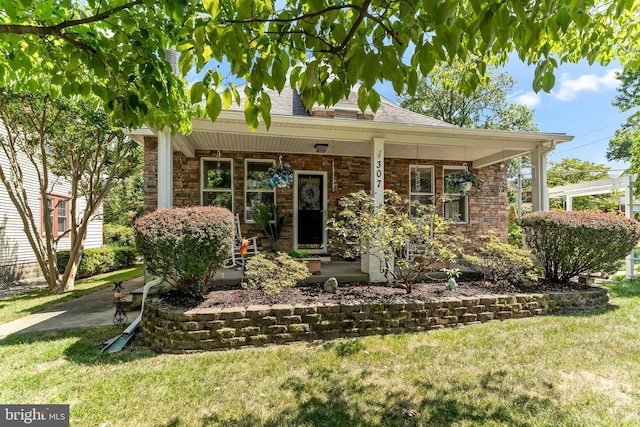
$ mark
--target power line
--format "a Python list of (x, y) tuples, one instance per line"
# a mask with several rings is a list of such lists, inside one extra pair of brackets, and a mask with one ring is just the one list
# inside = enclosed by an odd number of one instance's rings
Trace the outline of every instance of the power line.
[(557, 154), (563, 153), (569, 151), (570, 151), (581, 148), (598, 143), (599, 142), (610, 139), (610, 137), (606, 137), (589, 143), (574, 147), (560, 151), (554, 153)]
[(622, 120), (618, 120), (614, 122), (612, 122), (594, 130), (588, 132), (580, 135), (575, 138), (580, 138), (594, 133), (609, 127), (613, 125), (618, 125), (622, 123)]

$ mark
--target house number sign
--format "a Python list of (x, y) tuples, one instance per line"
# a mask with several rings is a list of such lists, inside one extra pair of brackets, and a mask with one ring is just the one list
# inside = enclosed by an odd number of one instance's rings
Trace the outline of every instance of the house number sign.
[(377, 160), (376, 163), (375, 167), (376, 185), (378, 189), (382, 188), (383, 178), (383, 164), (381, 160)]
[(384, 167), (382, 151), (381, 149), (377, 154), (377, 160), (375, 161), (374, 174), (375, 172), (376, 188), (378, 189), (382, 189), (384, 180), (383, 179), (384, 171)]

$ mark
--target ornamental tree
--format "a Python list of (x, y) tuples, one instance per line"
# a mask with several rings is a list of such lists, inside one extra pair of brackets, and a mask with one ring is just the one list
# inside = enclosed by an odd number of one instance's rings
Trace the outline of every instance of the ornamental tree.
[(364, 255), (380, 259), (381, 271), (393, 285), (403, 288), (410, 294), (414, 283), (421, 279), (429, 278), (428, 272), (436, 270), (443, 266), (447, 267), (463, 253), (462, 245), (463, 239), (456, 235), (455, 230), (449, 227), (449, 223), (436, 214), (432, 206), (426, 206), (401, 196), (391, 190), (385, 190), (385, 200), (383, 204), (376, 204), (373, 198), (365, 191), (350, 194), (341, 200), (342, 209), (337, 218), (329, 218), (327, 228), (332, 234), (330, 245), (336, 247), (342, 255), (348, 258)]
[[(241, 102), (234, 80), (245, 79), (245, 116), (250, 127), (257, 128), (260, 118), (268, 128), (270, 121), (270, 100), (263, 89), (282, 89), (288, 80), (298, 90), (305, 104), (332, 105), (348, 95), (353, 87), (358, 86), (358, 106), (363, 110), (368, 106), (376, 112), (381, 100), (373, 85), (384, 80), (391, 82), (396, 93), (415, 93), (420, 75), (427, 76), (438, 63), (472, 62), (464, 87), (467, 91), (478, 85), (489, 64), (506, 62), (511, 53), (536, 67), (533, 89), (550, 91), (555, 82), (554, 72), (560, 63), (584, 60), (606, 64), (615, 58), (630, 69), (637, 69), (638, 9), (636, 0), (481, 1), (477, 0), (407, 1), (365, 0), (337, 2), (326, 0), (275, 2), (271, 0), (185, 0), (178, 2), (171, 0), (5, 0), (0, 15), (0, 85), (21, 85), (31, 90), (42, 89), (52, 95), (93, 94), (101, 98), (110, 114), (132, 127), (148, 124), (162, 130), (165, 126), (188, 131), (190, 115), (189, 103), (206, 99), (206, 114), (213, 120), (234, 101)], [(176, 49), (180, 56), (178, 66), (182, 77), (193, 69), (204, 74), (190, 87), (190, 101), (183, 80), (172, 73), (163, 49)], [(228, 63), (231, 71), (225, 76), (216, 68), (218, 63)]]
[[(48, 96), (41, 97), (29, 94), (16, 94), (0, 90), (0, 124), (3, 128), (0, 134), (0, 155), (7, 159), (7, 167), (0, 165), (0, 180), (4, 186), (23, 223), (23, 230), (36, 257), (38, 264), (51, 292), (73, 291), (74, 282), (82, 256), (89, 223), (99, 214), (100, 206), (114, 186), (134, 173), (143, 153), (138, 144), (126, 137), (121, 130), (112, 127), (105, 113), (90, 103), (72, 99), (52, 99)], [(70, 205), (67, 229), (55, 232), (53, 223), (42, 218), (53, 218), (53, 211), (58, 207), (50, 195), (56, 192), (58, 179), (65, 179), (71, 185), (68, 194), (57, 194), (66, 198), (66, 202)], [(59, 241), (64, 238), (70, 241), (69, 261), (60, 273), (56, 254)], [(34, 185), (37, 189), (42, 216), (38, 215), (29, 191)], [(38, 182), (26, 182), (34, 174)]]

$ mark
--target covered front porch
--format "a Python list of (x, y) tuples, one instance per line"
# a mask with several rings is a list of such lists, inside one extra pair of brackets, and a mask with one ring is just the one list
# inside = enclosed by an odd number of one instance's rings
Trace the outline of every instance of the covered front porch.
[[(461, 232), (473, 240), (497, 228), (499, 236), (506, 237), (506, 213), (507, 203), (506, 160), (531, 152), (533, 168), (533, 210), (548, 210), (546, 190), (546, 170), (547, 154), (559, 143), (570, 141), (572, 137), (562, 134), (530, 133), (458, 128), (453, 126), (379, 122), (371, 120), (345, 120), (334, 118), (273, 115), (270, 130), (261, 125), (254, 133), (246, 125), (243, 114), (236, 112), (223, 112), (216, 121), (194, 120), (192, 134), (171, 136), (170, 132), (140, 129), (132, 135), (145, 145), (145, 209), (149, 211), (159, 207), (216, 203), (221, 198), (217, 188), (211, 189), (205, 170), (226, 169), (229, 174), (227, 203), (229, 208), (241, 217), (242, 231), (248, 235), (256, 232), (250, 213), (253, 194), (250, 172), (259, 163), (268, 165), (279, 160), (290, 164), (295, 173), (293, 188), (286, 191), (272, 189), (274, 195), (260, 194), (292, 216), (291, 230), (285, 233), (285, 250), (294, 249), (323, 254), (329, 254), (325, 227), (327, 219), (339, 213), (339, 199), (353, 191), (366, 190), (380, 203), (383, 199), (383, 190), (388, 188), (409, 197), (428, 200), (443, 214), (446, 210), (444, 176), (451, 170), (471, 170), (486, 181), (482, 195), (467, 197), (456, 225)], [(301, 213), (305, 195), (302, 191), (313, 181), (308, 193), (316, 202), (314, 219)], [(360, 268), (371, 277), (380, 277), (377, 266), (364, 263)], [(418, 181), (427, 183), (427, 190), (415, 192), (413, 185)], [(313, 234), (318, 241), (309, 245), (299, 239)], [(307, 227), (312, 222), (317, 225), (315, 232)]]

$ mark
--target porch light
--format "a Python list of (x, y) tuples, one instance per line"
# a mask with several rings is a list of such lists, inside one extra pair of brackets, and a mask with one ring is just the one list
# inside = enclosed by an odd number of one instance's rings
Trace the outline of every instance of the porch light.
[(319, 143), (314, 145), (314, 148), (317, 153), (325, 153), (328, 147), (328, 144), (323, 144)]

